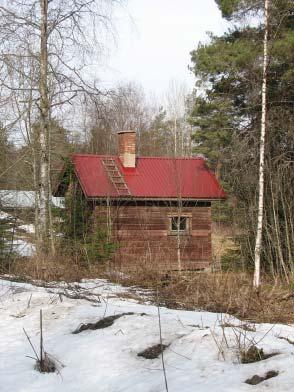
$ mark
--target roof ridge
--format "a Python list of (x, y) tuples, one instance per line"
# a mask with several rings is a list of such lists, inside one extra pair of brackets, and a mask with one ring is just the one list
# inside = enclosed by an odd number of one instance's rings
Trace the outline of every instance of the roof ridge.
[[(152, 156), (138, 156), (135, 158), (140, 159), (149, 159), (168, 160), (204, 160), (205, 162), (205, 158), (201, 157), (170, 157)], [(76, 156), (97, 157), (101, 158), (106, 157), (110, 157), (119, 158), (119, 156), (118, 155), (110, 154), (98, 154), (78, 153), (74, 153), (73, 152), (72, 157)]]
[(118, 155), (108, 154), (96, 154), (80, 153), (74, 153), (70, 156), (81, 156), (94, 157), (98, 158), (96, 157), (113, 157), (118, 158)]
[(171, 160), (206, 160), (202, 157), (163, 157), (145, 156), (139, 156), (136, 158), (143, 159), (154, 159)]

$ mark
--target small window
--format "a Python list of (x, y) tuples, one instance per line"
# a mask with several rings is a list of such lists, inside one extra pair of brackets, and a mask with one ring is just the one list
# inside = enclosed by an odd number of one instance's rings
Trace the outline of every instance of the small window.
[(172, 216), (170, 220), (170, 230), (172, 234), (181, 233), (188, 233), (189, 229), (189, 218), (185, 216)]

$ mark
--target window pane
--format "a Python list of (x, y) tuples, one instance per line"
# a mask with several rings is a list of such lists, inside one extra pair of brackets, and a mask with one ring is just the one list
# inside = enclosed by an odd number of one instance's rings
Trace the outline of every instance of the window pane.
[(172, 223), (171, 221), (172, 225), (171, 230), (173, 231), (177, 231), (178, 229), (177, 220), (178, 222), (178, 217), (172, 217)]
[(187, 218), (185, 217), (180, 217), (180, 229), (181, 231), (185, 231), (187, 228)]
[(179, 216), (181, 217), (172, 217), (171, 220), (171, 230), (174, 231), (187, 231), (187, 217), (183, 217)]

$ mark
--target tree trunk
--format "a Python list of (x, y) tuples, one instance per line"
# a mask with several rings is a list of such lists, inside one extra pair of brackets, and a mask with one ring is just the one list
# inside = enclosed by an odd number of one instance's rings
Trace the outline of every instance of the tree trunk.
[(40, 241), (40, 231), (39, 233), (40, 226), (39, 222), (40, 206), (40, 187), (39, 189), (40, 178), (39, 173), (40, 175), (39, 164), (40, 163), (38, 151), (39, 153), (39, 150), (36, 142), (34, 139), (32, 151), (33, 165), (33, 179), (34, 183), (35, 201), (35, 239), (37, 243), (37, 245)]
[(218, 158), (217, 161), (215, 173), (215, 175), (218, 181), (222, 180), (221, 179), (221, 172), (222, 164), (220, 158)]
[(182, 270), (181, 250), (181, 245), (180, 228), (180, 213), (179, 211), (177, 222), (177, 256), (178, 270), (180, 274)]
[(177, 120), (175, 116), (174, 119), (174, 157), (177, 157), (178, 148), (177, 143), (178, 145), (177, 140)]
[(263, 216), (264, 194), (264, 177), (265, 155), (266, 120), (267, 110), (266, 106), (267, 100), (267, 78), (268, 56), (268, 12), (269, 0), (265, 0), (264, 4), (265, 20), (264, 43), (263, 68), (262, 95), (262, 107), (261, 124), (260, 147), (259, 179), (259, 187), (258, 210), (257, 228), (254, 259), (255, 266), (253, 284), (255, 288), (258, 288), (260, 284), (260, 260), (262, 245)]
[(39, 249), (46, 254), (50, 252), (51, 237), (50, 232), (50, 206), (50, 166), (49, 155), (50, 151), (49, 140), (49, 110), (48, 87), (48, 45), (47, 40), (48, 0), (40, 0), (41, 13), (40, 46), (40, 78), (39, 82), (40, 102), (40, 133), (39, 137), (40, 149), (40, 170), (39, 193), (39, 234), (40, 238)]

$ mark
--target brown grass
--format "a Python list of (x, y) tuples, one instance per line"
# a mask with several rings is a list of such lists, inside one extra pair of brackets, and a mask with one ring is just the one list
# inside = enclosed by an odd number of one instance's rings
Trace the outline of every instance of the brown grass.
[(24, 279), (35, 280), (39, 280), (49, 282), (54, 281), (78, 282), (82, 279), (103, 277), (105, 274), (105, 266), (100, 264), (93, 265), (89, 265), (80, 262), (77, 258), (64, 256), (55, 255), (50, 257), (46, 256), (36, 256), (29, 258), (21, 258), (14, 261), (10, 269), (9, 273)]
[(275, 281), (268, 277), (264, 277), (262, 285), (258, 291), (254, 290), (252, 286), (252, 278), (251, 274), (233, 272), (219, 273), (208, 273), (186, 272), (181, 274), (174, 272), (175, 273), (165, 274), (154, 273), (152, 278), (149, 273), (147, 276), (134, 274), (125, 278), (120, 278), (118, 282), (127, 285), (135, 285), (146, 288), (150, 288), (154, 290), (153, 299), (163, 305), (169, 307), (193, 310), (200, 309), (213, 312), (226, 313), (233, 315), (243, 320), (251, 322), (288, 323), (294, 323), (294, 292), (293, 294), (294, 281), (290, 285), (276, 279)]
[(225, 224), (219, 225), (213, 222), (211, 240), (212, 238), (212, 258), (214, 262), (220, 262), (221, 258), (229, 252), (238, 249), (238, 247), (234, 240), (234, 236), (237, 234), (232, 230), (232, 226), (224, 225)]
[(157, 344), (155, 345), (150, 347), (137, 354), (137, 355), (146, 359), (154, 359), (158, 358), (161, 353), (168, 347), (168, 345), (162, 344)]
[(263, 276), (263, 282), (258, 292), (252, 288), (252, 277), (250, 273), (232, 272), (220, 272), (216, 273), (204, 272), (175, 272), (163, 273), (156, 269), (152, 269), (148, 266), (135, 269), (118, 274), (113, 270), (112, 274), (107, 273), (106, 265), (98, 264), (86, 265), (74, 257), (56, 256), (51, 258), (45, 257), (36, 257), (29, 259), (20, 259), (14, 262), (10, 273), (25, 279), (35, 279), (45, 281), (63, 281), (72, 282), (87, 278), (107, 278), (114, 282), (129, 286), (135, 286), (151, 290), (150, 299), (167, 307), (193, 310), (198, 309), (214, 312), (227, 313), (250, 322), (289, 323), (294, 323), (294, 277), (289, 285), (281, 280)]
[(262, 348), (261, 349), (254, 345), (251, 345), (251, 346), (245, 349), (241, 350), (240, 355), (240, 360), (242, 364), (253, 363), (261, 361), (277, 355), (279, 354), (278, 352), (265, 354)]

